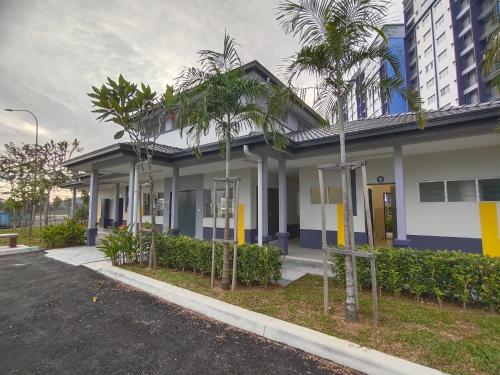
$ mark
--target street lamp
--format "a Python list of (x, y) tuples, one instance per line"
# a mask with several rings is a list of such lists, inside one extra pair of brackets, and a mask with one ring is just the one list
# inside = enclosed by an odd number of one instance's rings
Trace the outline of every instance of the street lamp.
[(35, 136), (35, 158), (34, 181), (33, 187), (32, 204), (32, 208), (30, 225), (29, 230), (29, 237), (31, 240), (32, 232), (32, 226), (34, 221), (35, 211), (35, 201), (37, 180), (38, 158), (38, 122), (37, 118), (34, 113), (29, 110), (23, 109), (14, 109), (8, 108), (4, 111), (13, 112), (25, 112), (30, 114), (34, 118), (35, 122), (36, 129)]

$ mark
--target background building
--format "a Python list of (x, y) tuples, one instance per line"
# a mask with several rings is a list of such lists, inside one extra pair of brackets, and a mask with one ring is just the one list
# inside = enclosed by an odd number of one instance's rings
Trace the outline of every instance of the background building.
[[(351, 121), (359, 119), (377, 117), (382, 115), (402, 113), (408, 111), (408, 104), (398, 93), (392, 93), (390, 98), (385, 97), (385, 95), (378, 90), (374, 90), (362, 91), (360, 83), (365, 80), (370, 79), (375, 76), (375, 79), (393, 75), (394, 71), (389, 63), (381, 60), (370, 61), (363, 65), (353, 77), (356, 81), (356, 87), (351, 93), (346, 104), (345, 113), (347, 120)], [(388, 39), (388, 46), (393, 55), (397, 57), (402, 75), (406, 78), (406, 72), (404, 46), (405, 29), (403, 24), (388, 24), (383, 27)]]
[(406, 35), (405, 44), (408, 86), (419, 93), (425, 109), (445, 108), (461, 104), (470, 104), (492, 100), (499, 96), (496, 90), (488, 84), (491, 77), (483, 78), (481, 73), (483, 57), (489, 37), (498, 25), (499, 0), (405, 0), (404, 5), (404, 14)]

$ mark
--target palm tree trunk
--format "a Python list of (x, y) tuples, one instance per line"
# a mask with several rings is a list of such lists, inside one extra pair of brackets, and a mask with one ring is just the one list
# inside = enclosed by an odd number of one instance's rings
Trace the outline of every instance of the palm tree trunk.
[[(225, 200), (224, 217), (225, 221), (224, 232), (224, 240), (229, 240), (230, 236), (229, 229), (229, 181), (228, 179), (230, 175), (230, 138), (228, 133), (226, 143), (226, 156), (225, 175), (226, 179), (225, 184)], [(221, 288), (225, 290), (230, 290), (229, 260), (229, 244), (224, 242), (223, 247), (223, 262), (222, 279)]]
[[(358, 320), (356, 305), (355, 290), (353, 271), (353, 266), (352, 257), (348, 255), (345, 256), (346, 282), (346, 317), (348, 321), (354, 322)], [(344, 244), (347, 249), (351, 248), (350, 226), (349, 209), (349, 204), (350, 206), (347, 187), (347, 177), (346, 170), (342, 169), (341, 175), (342, 183), (342, 196), (343, 206), (344, 228)], [(340, 162), (344, 164), (347, 160), (346, 156), (345, 143), (344, 115), (343, 112), (343, 99), (338, 99), (338, 120), (339, 130), (340, 152)]]
[(148, 268), (156, 269), (155, 243), (156, 210), (154, 190), (154, 183), (151, 169), (150, 165), (149, 170), (150, 197), (149, 207), (150, 211), (152, 228), (151, 237), (151, 241), (149, 253), (149, 257)]

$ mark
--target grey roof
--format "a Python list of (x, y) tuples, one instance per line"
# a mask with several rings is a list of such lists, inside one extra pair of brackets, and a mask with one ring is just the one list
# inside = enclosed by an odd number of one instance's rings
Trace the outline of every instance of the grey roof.
[[(417, 129), (416, 117), (414, 113), (407, 112), (399, 114), (383, 116), (346, 122), (345, 127), (346, 135), (381, 129), (386, 129), (397, 128), (406, 125), (412, 125)], [(495, 101), (452, 107), (442, 110), (430, 110), (426, 112), (427, 120), (429, 124), (443, 120), (451, 120), (455, 119), (465, 121), (469, 115), (477, 114), (481, 112), (490, 112), (496, 109), (499, 116), (500, 114), (500, 99)], [(338, 125), (334, 126), (297, 131), (289, 134), (290, 140), (297, 143), (312, 141), (318, 139), (338, 136), (339, 132)]]

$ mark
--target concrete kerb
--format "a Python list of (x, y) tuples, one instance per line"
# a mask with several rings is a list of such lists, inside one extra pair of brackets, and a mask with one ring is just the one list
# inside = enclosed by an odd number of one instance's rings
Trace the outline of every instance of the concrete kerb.
[(101, 262), (97, 262), (84, 265), (99, 273), (117, 281), (144, 291), (167, 301), (238, 328), (313, 354), (368, 374), (381, 375), (405, 375), (442, 374), (442, 372), (396, 357), (300, 326), (277, 319), (236, 306), (157, 280)]
[(37, 246), (17, 245), (17, 246), (13, 248), (7, 247), (0, 247), (0, 256), (4, 256), (11, 255), (26, 253), (35, 252), (41, 251), (41, 249)]

